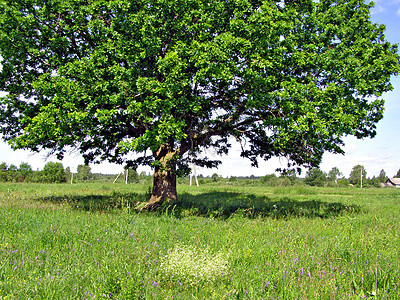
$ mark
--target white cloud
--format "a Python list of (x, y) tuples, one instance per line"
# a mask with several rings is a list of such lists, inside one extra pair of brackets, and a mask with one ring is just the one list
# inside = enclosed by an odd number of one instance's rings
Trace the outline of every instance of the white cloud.
[(386, 8), (381, 5), (375, 4), (375, 6), (371, 9), (371, 13), (372, 15), (381, 13), (385, 12)]
[[(397, 6), (400, 5), (400, 0), (394, 0), (390, 1), (384, 0), (377, 0), (373, 2), (375, 3), (375, 4), (371, 11), (372, 14), (379, 14), (385, 12), (389, 10), (392, 12), (398, 8), (393, 8), (393, 6), (399, 7)], [(400, 16), (400, 9), (397, 10), (397, 15)]]

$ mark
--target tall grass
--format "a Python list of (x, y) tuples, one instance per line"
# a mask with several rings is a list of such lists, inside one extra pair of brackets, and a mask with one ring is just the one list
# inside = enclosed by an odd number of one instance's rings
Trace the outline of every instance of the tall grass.
[(195, 187), (179, 186), (180, 202), (166, 204), (155, 212), (136, 212), (134, 207), (148, 198), (148, 187), (139, 185), (85, 184), (70, 185), (20, 184), (0, 184), (0, 299), (226, 299), (398, 299), (400, 280), (400, 191), (393, 189), (355, 189), (301, 188), (223, 187), (213, 186)]

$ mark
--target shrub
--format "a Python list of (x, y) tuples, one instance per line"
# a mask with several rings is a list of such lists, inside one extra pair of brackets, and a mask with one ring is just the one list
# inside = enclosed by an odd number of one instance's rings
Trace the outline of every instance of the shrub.
[(59, 163), (52, 162), (48, 162), (44, 167), (41, 180), (45, 182), (53, 183), (57, 183), (66, 182), (66, 179), (64, 169), (62, 164), (58, 162)]

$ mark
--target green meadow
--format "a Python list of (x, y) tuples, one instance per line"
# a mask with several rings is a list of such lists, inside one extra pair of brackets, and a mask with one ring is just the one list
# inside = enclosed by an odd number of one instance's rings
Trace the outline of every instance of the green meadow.
[(140, 211), (140, 207), (149, 198), (149, 186), (100, 183), (60, 184), (0, 183), (0, 299), (400, 299), (400, 189), (375, 189), (298, 187), (224, 186), (213, 185), (197, 187), (178, 185), (179, 202), (166, 204), (154, 211)]

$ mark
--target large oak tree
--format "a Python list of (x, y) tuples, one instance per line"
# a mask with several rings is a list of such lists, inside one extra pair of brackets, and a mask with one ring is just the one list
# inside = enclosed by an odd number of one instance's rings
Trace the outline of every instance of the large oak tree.
[[(154, 186), (149, 204), (156, 204), (168, 199), (176, 199), (176, 174), (188, 171), (188, 153), (192, 153), (197, 165), (215, 167), (219, 162), (197, 156), (203, 150), (212, 146), (219, 153), (227, 153), (232, 137), (242, 144), (242, 156), (249, 158), (255, 166), (258, 158), (267, 160), (274, 156), (287, 157), (289, 165), (318, 166), (324, 152), (343, 153), (343, 137), (350, 134), (360, 138), (375, 136), (375, 123), (381, 119), (384, 107), (382, 93), (391, 89), (390, 76), (399, 72), (399, 58), (396, 47), (385, 40), (383, 25), (373, 24), (370, 19), (371, 5), (359, 0), (286, 0), (282, 1), (222, 0), (1, 0), (0, 5), (0, 54), (2, 58), (0, 89), (9, 93), (0, 102), (2, 136), (14, 147), (40, 151), (46, 148), (61, 157), (70, 148), (79, 149), (87, 162), (105, 160), (132, 165), (146, 164), (154, 167)], [(127, 160), (125, 153), (139, 153), (136, 159)]]

